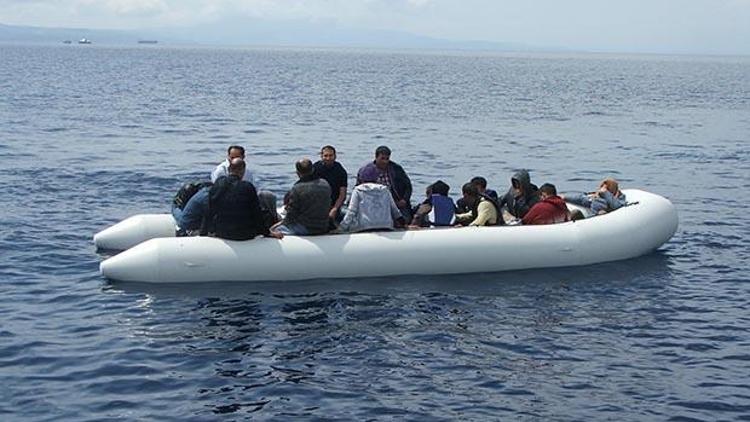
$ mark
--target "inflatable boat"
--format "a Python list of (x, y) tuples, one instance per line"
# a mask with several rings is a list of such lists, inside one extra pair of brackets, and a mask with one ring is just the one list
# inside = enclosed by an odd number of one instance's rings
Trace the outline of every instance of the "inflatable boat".
[[(169, 218), (146, 217), (141, 219), (142, 227), (129, 226), (135, 234), (127, 238), (128, 242), (134, 242), (137, 236), (152, 238), (102, 262), (100, 268), (102, 275), (111, 280), (163, 283), (177, 283), (227, 281), (276, 281), (328, 278), (376, 277), (411, 274), (448, 274), (516, 270), (532, 268), (575, 266), (627, 259), (646, 254), (658, 248), (672, 237), (678, 226), (678, 213), (670, 201), (658, 195), (639, 190), (625, 190), (629, 205), (607, 214), (573, 222), (550, 225), (449, 228), (311, 236), (287, 236), (281, 240), (260, 237), (249, 241), (234, 241), (208, 237), (165, 237), (170, 233), (153, 230), (156, 226), (168, 226)], [(171, 236), (174, 236), (174, 223), (172, 219)]]

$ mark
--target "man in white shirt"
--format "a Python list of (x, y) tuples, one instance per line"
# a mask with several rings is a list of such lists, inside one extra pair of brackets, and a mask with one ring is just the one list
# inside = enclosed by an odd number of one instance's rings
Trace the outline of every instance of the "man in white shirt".
[[(218, 165), (211, 174), (211, 182), (216, 182), (217, 179), (222, 176), (228, 176), (229, 174), (228, 170), (230, 162), (235, 158), (241, 158), (245, 161), (245, 151), (244, 147), (237, 145), (231, 145), (227, 151), (227, 159)], [(246, 166), (243, 180), (251, 183), (257, 187), (254, 177), (250, 168)]]

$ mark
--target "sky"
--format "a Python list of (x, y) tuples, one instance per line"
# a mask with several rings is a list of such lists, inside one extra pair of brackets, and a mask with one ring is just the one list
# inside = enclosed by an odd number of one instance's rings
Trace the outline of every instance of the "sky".
[(750, 54), (750, 0), (161, 0), (0, 0), (0, 23), (12, 25), (105, 29), (158, 29), (220, 23), (225, 20), (241, 18), (321, 23), (349, 29), (378, 30), (394, 30), (442, 39), (488, 41), (559, 47), (592, 51), (724, 54)]

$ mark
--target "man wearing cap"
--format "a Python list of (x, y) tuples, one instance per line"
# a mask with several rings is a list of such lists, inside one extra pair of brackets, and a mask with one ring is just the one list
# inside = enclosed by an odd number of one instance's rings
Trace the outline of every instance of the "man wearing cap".
[[(373, 164), (376, 168), (378, 172), (378, 182), (389, 187), (391, 194), (405, 221), (411, 221), (411, 216), (412, 212), (411, 208), (410, 199), (412, 192), (412, 185), (410, 179), (402, 167), (396, 163), (390, 160), (391, 150), (386, 146), (379, 146), (375, 152), (375, 160), (368, 164)], [(363, 166), (358, 173), (358, 185), (361, 181), (360, 173), (368, 166)]]

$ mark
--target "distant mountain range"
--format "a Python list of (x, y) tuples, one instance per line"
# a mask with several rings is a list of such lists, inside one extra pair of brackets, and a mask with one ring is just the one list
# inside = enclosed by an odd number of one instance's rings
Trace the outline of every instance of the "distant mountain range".
[(314, 23), (303, 21), (268, 21), (244, 19), (194, 27), (153, 30), (111, 30), (76, 28), (56, 28), (4, 25), (0, 23), (0, 42), (37, 43), (60, 43), (67, 40), (74, 42), (82, 38), (87, 38), (95, 44), (134, 44), (141, 40), (157, 40), (162, 44), (184, 44), (236, 46), (245, 45), (320, 47), (358, 47), (396, 49), (442, 49), (526, 52), (531, 51), (560, 51), (564, 49), (552, 47), (539, 47), (516, 43), (504, 43), (484, 41), (465, 41), (441, 39), (395, 31), (352, 29), (324, 23)]

